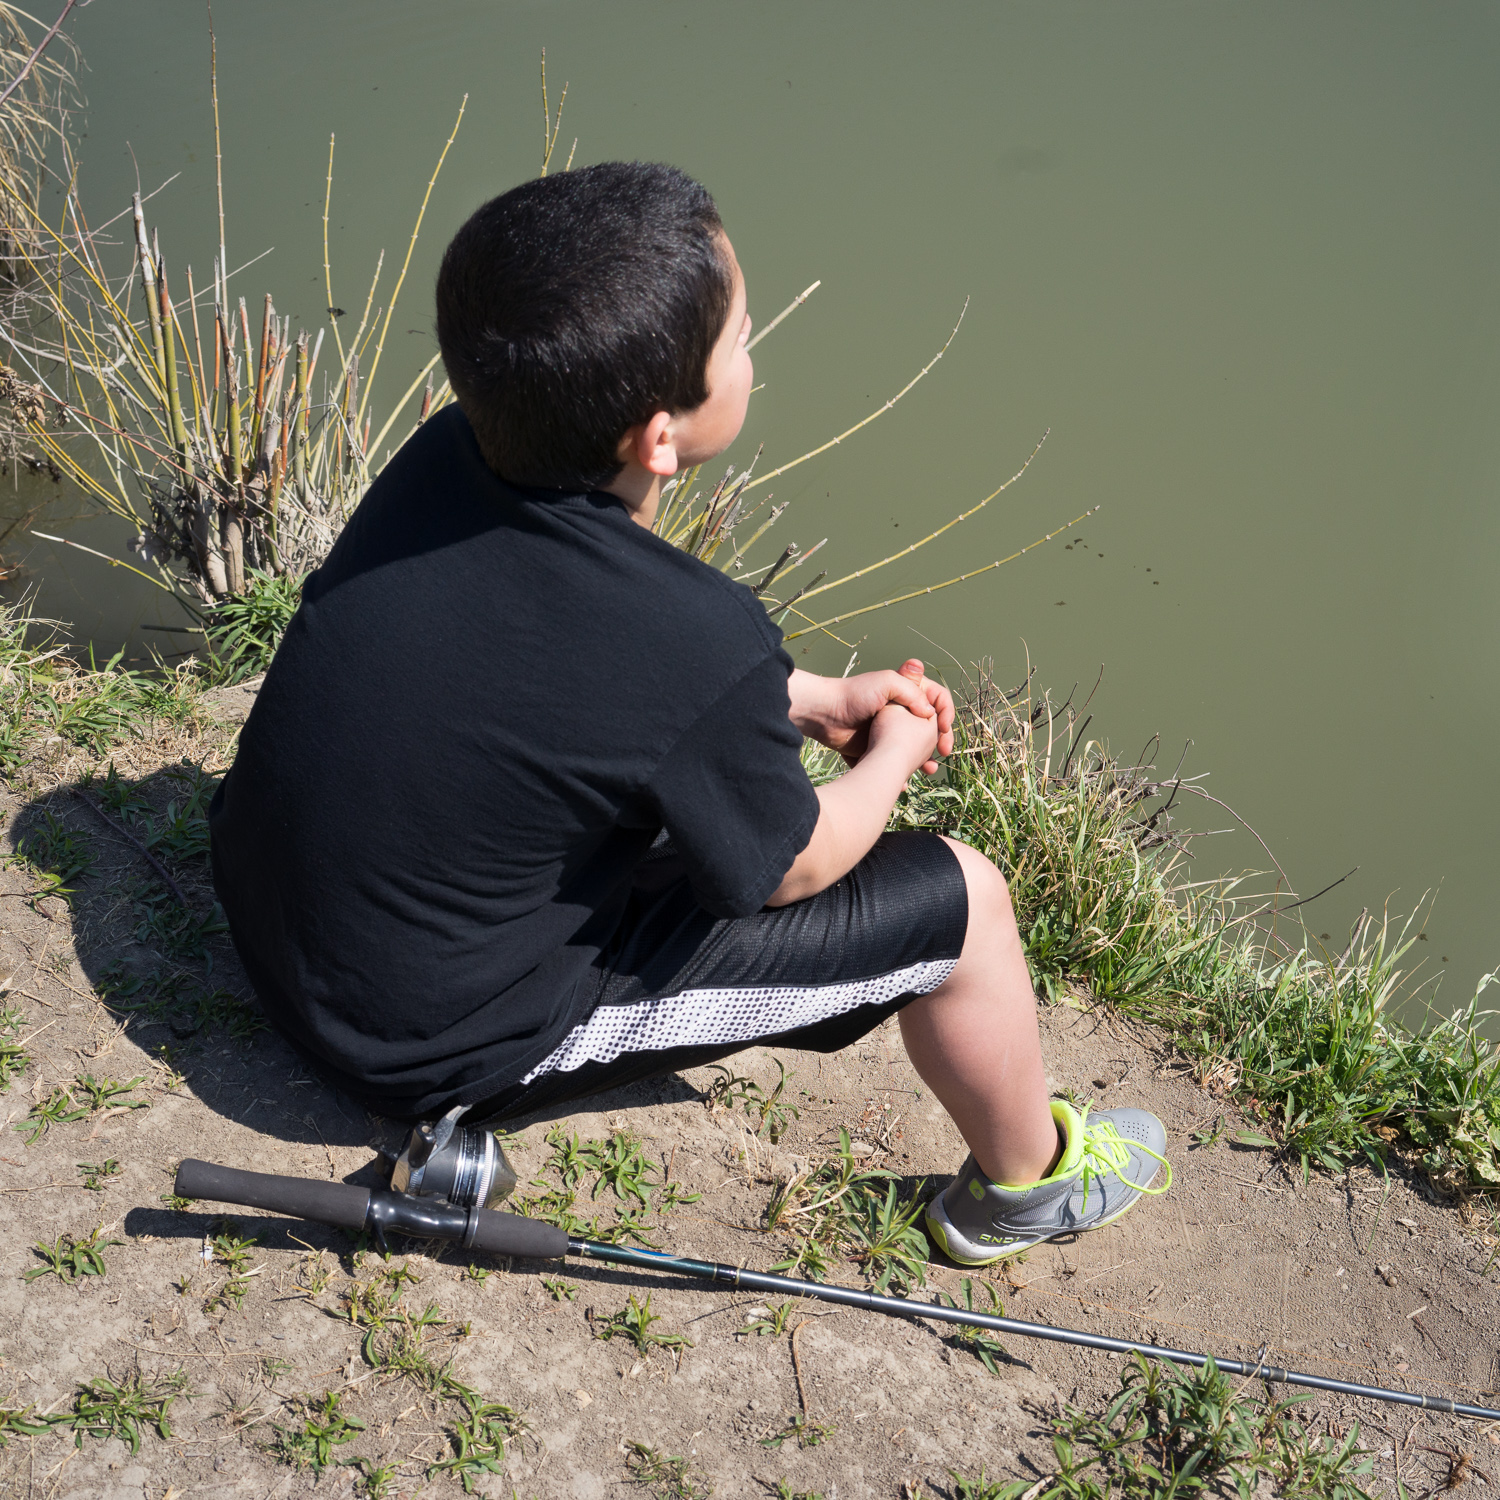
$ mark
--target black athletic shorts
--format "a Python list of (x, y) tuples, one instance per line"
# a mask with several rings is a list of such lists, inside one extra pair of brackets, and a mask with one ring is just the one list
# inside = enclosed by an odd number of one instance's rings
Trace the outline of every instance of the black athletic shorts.
[(661, 846), (640, 868), (622, 925), (584, 980), (593, 990), (591, 1012), (517, 1084), (472, 1107), (468, 1119), (509, 1119), (632, 1082), (711, 1062), (757, 1044), (832, 1053), (850, 1044), (917, 996), (931, 992), (951, 973), (962, 950), (968, 920), (967, 889), (956, 855), (937, 835), (911, 831), (885, 834), (847, 877), (809, 899), (742, 918), (718, 919), (699, 907), (669, 847)]

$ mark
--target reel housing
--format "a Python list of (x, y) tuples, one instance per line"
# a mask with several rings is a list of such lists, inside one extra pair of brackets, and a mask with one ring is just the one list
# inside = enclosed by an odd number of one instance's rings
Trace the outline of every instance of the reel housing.
[(391, 1172), (391, 1188), (407, 1196), (436, 1198), (460, 1208), (494, 1208), (516, 1188), (517, 1176), (492, 1130), (457, 1124), (466, 1106), (459, 1105), (435, 1122), (422, 1122), (413, 1129)]

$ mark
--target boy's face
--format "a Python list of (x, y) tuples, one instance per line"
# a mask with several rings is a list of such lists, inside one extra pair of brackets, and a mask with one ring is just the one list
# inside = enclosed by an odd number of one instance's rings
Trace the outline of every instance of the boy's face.
[(732, 269), (734, 287), (729, 316), (709, 358), (707, 370), (708, 398), (692, 411), (675, 414), (671, 422), (678, 467), (685, 468), (709, 460), (725, 450), (739, 434), (745, 418), (753, 380), (753, 365), (747, 346), (751, 329), (744, 278), (727, 235), (722, 237), (722, 250)]

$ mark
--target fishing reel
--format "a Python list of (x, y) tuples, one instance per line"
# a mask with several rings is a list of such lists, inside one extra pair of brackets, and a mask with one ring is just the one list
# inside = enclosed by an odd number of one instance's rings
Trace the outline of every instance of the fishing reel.
[(391, 1188), (409, 1197), (439, 1199), (459, 1209), (493, 1209), (516, 1188), (517, 1176), (492, 1130), (457, 1124), (466, 1107), (459, 1104), (438, 1120), (418, 1123), (392, 1167)]

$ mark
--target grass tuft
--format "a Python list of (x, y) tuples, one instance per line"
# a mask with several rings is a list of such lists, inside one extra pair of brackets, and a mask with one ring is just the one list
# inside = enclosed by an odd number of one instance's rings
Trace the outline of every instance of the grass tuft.
[(1360, 1483), (1372, 1470), (1371, 1459), (1359, 1446), (1360, 1427), (1356, 1421), (1342, 1438), (1316, 1437), (1291, 1414), (1309, 1395), (1278, 1402), (1268, 1399), (1244, 1399), (1211, 1360), (1203, 1370), (1182, 1370), (1135, 1355), (1122, 1372), (1121, 1390), (1100, 1417), (1070, 1405), (1052, 1423), (1053, 1472), (1038, 1483), (967, 1478), (950, 1469), (956, 1500), (1137, 1500), (1235, 1492), (1244, 1500), (1273, 1486), (1276, 1494), (1310, 1500), (1370, 1500)]
[(142, 1428), (153, 1428), (164, 1441), (173, 1435), (169, 1420), (172, 1404), (180, 1397), (190, 1397), (188, 1377), (182, 1369), (161, 1377), (147, 1377), (137, 1370), (118, 1382), (104, 1376), (78, 1387), (69, 1423), (75, 1431), (75, 1446), (82, 1447), (83, 1437), (117, 1438), (128, 1446), (132, 1455), (139, 1453)]
[(274, 1457), (298, 1470), (310, 1469), (320, 1476), (324, 1469), (344, 1462), (336, 1457), (336, 1449), (355, 1440), (366, 1426), (362, 1421), (343, 1412), (339, 1393), (330, 1390), (319, 1399), (301, 1398), (304, 1419), (300, 1425), (288, 1428), (273, 1423), (275, 1436), (268, 1450)]
[[(912, 784), (898, 807), (894, 826), (946, 830), (988, 854), (1006, 873), (1033, 979), (1053, 998), (1078, 989), (1160, 1029), (1197, 1062), (1203, 1081), (1235, 1097), (1290, 1160), (1335, 1171), (1365, 1159), (1381, 1169), (1392, 1144), (1418, 1154), (1434, 1178), (1452, 1189), (1500, 1189), (1500, 1058), (1481, 1032), (1480, 991), (1466, 1006), (1414, 1033), (1391, 1017), (1392, 1002), (1418, 994), (1402, 964), (1415, 941), (1414, 920), (1359, 922), (1346, 951), (1335, 956), (1275, 907), (1295, 897), (1253, 899), (1234, 882), (1194, 883), (1187, 867), (1187, 838), (1170, 827), (1172, 804), (1193, 792), (1191, 784), (1121, 764), (1044, 699), (1004, 694), (982, 673), (960, 709), (956, 748), (940, 783)], [(809, 755), (816, 776), (832, 775), (831, 756)]]
[(73, 1283), (90, 1276), (102, 1277), (107, 1274), (104, 1250), (121, 1245), (121, 1241), (99, 1239), (104, 1228), (101, 1224), (86, 1239), (80, 1240), (69, 1234), (63, 1234), (51, 1244), (37, 1242), (34, 1246), (35, 1252), (45, 1263), (25, 1272), (22, 1279), (28, 1283), (42, 1276), (55, 1275), (64, 1282)]

